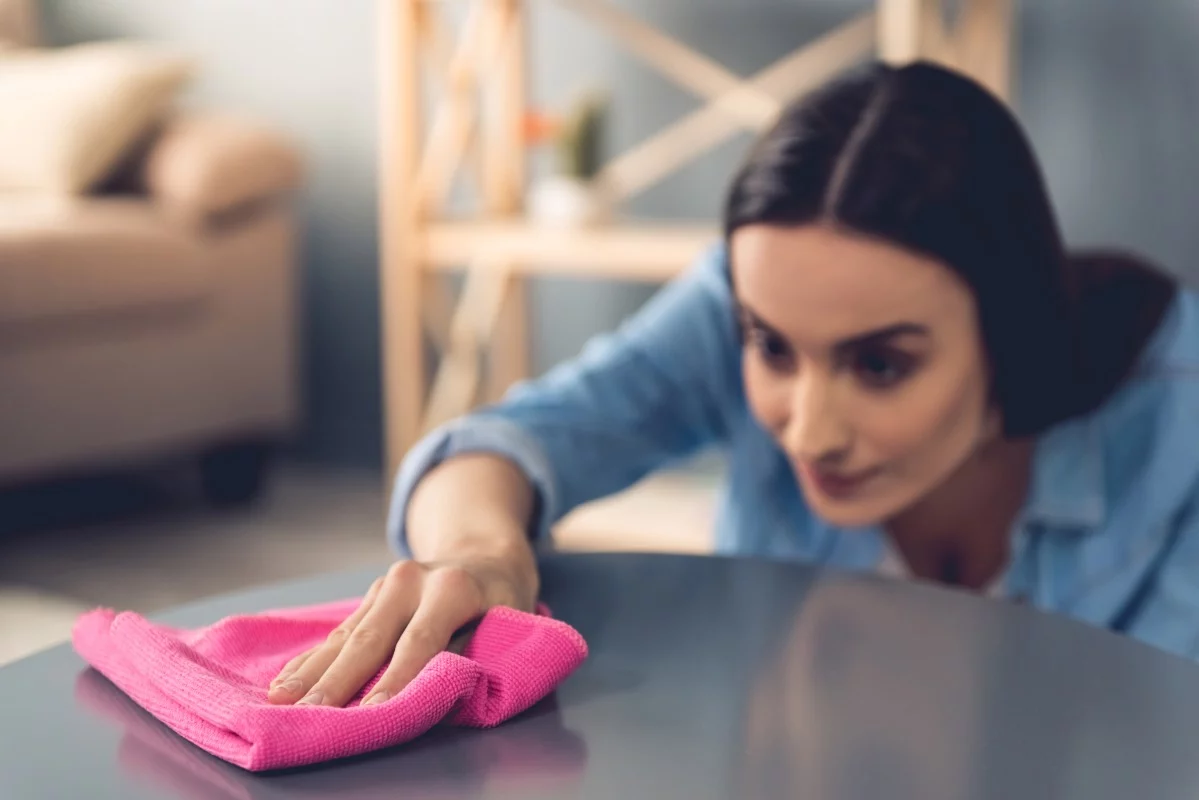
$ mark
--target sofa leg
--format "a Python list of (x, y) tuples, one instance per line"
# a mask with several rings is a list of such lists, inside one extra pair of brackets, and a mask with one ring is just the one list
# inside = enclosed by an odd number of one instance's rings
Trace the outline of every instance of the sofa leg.
[(219, 445), (201, 454), (199, 464), (201, 488), (205, 499), (210, 505), (220, 508), (236, 508), (250, 505), (261, 496), (264, 490), (271, 449), (266, 442), (246, 441)]

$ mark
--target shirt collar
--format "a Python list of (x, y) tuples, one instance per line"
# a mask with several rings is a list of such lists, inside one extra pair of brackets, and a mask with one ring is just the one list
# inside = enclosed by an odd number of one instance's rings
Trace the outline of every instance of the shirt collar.
[(1076, 529), (1095, 529), (1102, 523), (1106, 514), (1103, 452), (1100, 433), (1091, 420), (1085, 418), (1059, 425), (1043, 435), (1036, 445), (1030, 496), (1025, 507), (1024, 518), (1028, 521)]

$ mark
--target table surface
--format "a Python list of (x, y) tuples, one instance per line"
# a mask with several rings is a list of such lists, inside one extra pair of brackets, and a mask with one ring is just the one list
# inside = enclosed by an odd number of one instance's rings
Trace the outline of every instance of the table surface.
[[(592, 656), (549, 700), (493, 731), (439, 730), (413, 743), (356, 759), (275, 774), (252, 775), (219, 761), (177, 737), (92, 671), (65, 646), (0, 669), (0, 795), (8, 800), (71, 798), (350, 798), (732, 798), (805, 797), (820, 800), (1011, 800), (1193, 799), (1199, 795), (1199, 667), (1112, 634), (1024, 608), (926, 586), (822, 572), (801, 566), (702, 557), (604, 554), (548, 557), (543, 564), (545, 599), (589, 640)], [(338, 574), (214, 599), (160, 617), (176, 625), (203, 625), (229, 614), (358, 595), (380, 570)]]

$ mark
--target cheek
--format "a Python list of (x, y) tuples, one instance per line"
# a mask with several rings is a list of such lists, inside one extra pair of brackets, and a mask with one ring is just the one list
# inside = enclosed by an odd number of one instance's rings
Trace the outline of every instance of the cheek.
[(912, 383), (898, 403), (881, 402), (864, 415), (859, 432), (863, 441), (872, 450), (874, 458), (895, 462), (897, 466), (916, 472), (947, 469), (973, 451), (981, 439), (988, 416), (985, 377), (975, 360), (958, 365), (939, 369)]
[(790, 407), (788, 381), (761, 364), (760, 360), (747, 353), (743, 361), (742, 373), (747, 402), (751, 413), (766, 430), (776, 432), (785, 427)]

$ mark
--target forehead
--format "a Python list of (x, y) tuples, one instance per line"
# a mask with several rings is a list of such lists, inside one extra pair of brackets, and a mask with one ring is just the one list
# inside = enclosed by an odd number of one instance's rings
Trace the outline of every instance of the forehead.
[(969, 287), (952, 270), (937, 261), (881, 241), (823, 226), (784, 227), (748, 226), (735, 232), (731, 244), (733, 278), (739, 300), (771, 325), (798, 338), (829, 341), (904, 322), (915, 322), (934, 328), (974, 324), (974, 301)]

